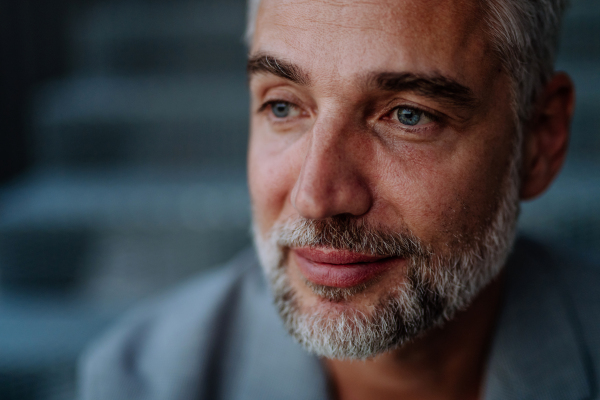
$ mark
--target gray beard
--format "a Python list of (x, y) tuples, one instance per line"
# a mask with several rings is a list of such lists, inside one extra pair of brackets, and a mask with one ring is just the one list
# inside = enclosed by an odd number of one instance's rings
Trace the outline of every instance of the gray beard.
[[(466, 308), (480, 291), (490, 283), (501, 271), (514, 241), (516, 221), (518, 216), (519, 152), (515, 155), (504, 180), (502, 195), (490, 224), (485, 227), (467, 243), (448, 244), (445, 251), (436, 251), (405, 228), (400, 232), (389, 233), (348, 218), (333, 218), (318, 221), (299, 218), (276, 224), (264, 240), (254, 224), (254, 240), (259, 258), (270, 283), (277, 309), (289, 333), (310, 352), (322, 357), (341, 359), (366, 359), (399, 347), (425, 332), (453, 318), (457, 312)], [(351, 307), (347, 301), (377, 281), (349, 288), (338, 288), (322, 286), (305, 281), (306, 286), (321, 298), (321, 302), (344, 303), (344, 307), (320, 307), (314, 310), (302, 310), (300, 298), (290, 284), (286, 264), (288, 248), (306, 246), (324, 246), (369, 254), (402, 257), (408, 261), (406, 278), (383, 297), (366, 313)]]

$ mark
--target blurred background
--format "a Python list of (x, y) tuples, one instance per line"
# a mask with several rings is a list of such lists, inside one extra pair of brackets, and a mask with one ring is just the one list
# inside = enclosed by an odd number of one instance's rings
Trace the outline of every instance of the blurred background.
[[(243, 0), (1, 0), (0, 5), (0, 234), (0, 399), (74, 400), (76, 358), (85, 345), (131, 304), (224, 261), (249, 244), (249, 207), (245, 176), (248, 111), (244, 45), (245, 5)], [(521, 229), (543, 240), (591, 252), (600, 248), (600, 109), (600, 1), (574, 0), (564, 24), (558, 68), (570, 72), (579, 93), (568, 165), (550, 191), (541, 198), (523, 205)]]

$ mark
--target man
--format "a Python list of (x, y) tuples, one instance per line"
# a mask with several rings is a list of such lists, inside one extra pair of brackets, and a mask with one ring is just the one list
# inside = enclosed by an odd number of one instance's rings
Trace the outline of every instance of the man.
[(558, 173), (565, 156), (574, 101), (573, 85), (566, 75), (552, 70), (563, 0), (341, 0), (304, 1), (265, 0), (250, 2), (248, 37), (250, 46), (248, 68), (251, 96), (251, 132), (248, 162), (256, 249), (267, 283), (252, 252), (245, 253), (215, 275), (193, 282), (174, 294), (139, 309), (95, 347), (85, 364), (82, 392), (84, 399), (388, 399), (581, 399), (596, 397), (599, 328), (594, 315), (598, 302), (594, 283), (598, 272), (573, 258), (562, 259), (530, 241), (514, 239), (519, 202), (542, 194)]

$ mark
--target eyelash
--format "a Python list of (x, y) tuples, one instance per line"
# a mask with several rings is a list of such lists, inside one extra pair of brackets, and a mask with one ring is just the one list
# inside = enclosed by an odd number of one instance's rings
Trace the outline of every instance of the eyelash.
[(440, 118), (440, 117), (432, 112), (411, 104), (405, 104), (407, 105), (402, 105), (396, 106), (390, 110), (390, 111), (386, 114), (391, 115), (397, 112), (398, 110), (405, 109), (413, 110), (419, 113), (421, 113), (426, 117), (431, 120), (437, 122)]
[(265, 111), (268, 107), (272, 107), (274, 103), (286, 103), (291, 105), (292, 103), (286, 101), (280, 100), (271, 100), (262, 104), (258, 110), (257, 109), (257, 113), (260, 113)]
[[(412, 126), (401, 123), (394, 114), (398, 112), (401, 109), (409, 109), (420, 113), (432, 122), (437, 123), (441, 121), (442, 117), (432, 112), (411, 104), (406, 104), (404, 105), (398, 105), (394, 107), (385, 114), (387, 120), (394, 120), (395, 123), (401, 125), (401, 129), (413, 132), (432, 129), (427, 123), (424, 127), (419, 125)], [(297, 104), (286, 100), (275, 99), (264, 102), (257, 111), (257, 113), (263, 113), (268, 108), (272, 115), (271, 107), (278, 103), (283, 103), (289, 105), (289, 106), (298, 108)], [(285, 122), (287, 119), (274, 117), (279, 122)]]
[[(443, 117), (441, 115), (412, 104), (406, 104), (402, 105), (397, 105), (386, 113), (384, 120), (394, 124), (397, 127), (408, 132), (419, 132), (433, 130), (436, 126), (432, 124), (439, 125), (442, 121)], [(421, 115), (429, 120), (429, 122), (423, 125), (415, 125), (413, 126), (401, 123), (396, 114), (402, 109), (409, 109), (422, 114)]]
[[(307, 115), (304, 110), (295, 103), (291, 101), (284, 100), (278, 99), (274, 99), (263, 103), (257, 111), (258, 114), (263, 113), (267, 110), (269, 112), (268, 116), (271, 120), (271, 123), (278, 124), (285, 124), (294, 121), (295, 119), (303, 117)], [(296, 115), (292, 115), (284, 117), (279, 117), (275, 115), (274, 108), (278, 104), (284, 104), (288, 106), (290, 111)]]

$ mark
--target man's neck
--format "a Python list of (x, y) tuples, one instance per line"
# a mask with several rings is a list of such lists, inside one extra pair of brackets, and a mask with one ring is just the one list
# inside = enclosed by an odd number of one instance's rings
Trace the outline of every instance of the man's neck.
[(488, 353), (501, 303), (503, 280), (501, 276), (481, 292), (468, 308), (458, 314), (441, 328), (437, 328), (393, 351), (365, 361), (354, 361), (325, 359), (325, 365), (330, 375), (334, 396), (338, 400), (381, 399), (450, 399), (473, 400), (480, 398)]

